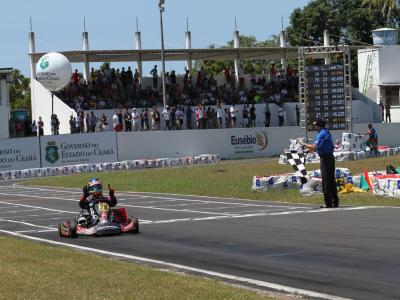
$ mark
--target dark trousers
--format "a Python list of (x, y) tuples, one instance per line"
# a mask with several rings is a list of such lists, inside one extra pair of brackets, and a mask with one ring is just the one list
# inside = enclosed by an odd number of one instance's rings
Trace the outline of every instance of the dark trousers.
[(339, 199), (337, 195), (337, 189), (335, 177), (335, 159), (333, 154), (327, 154), (320, 156), (320, 165), (322, 181), (323, 190), (324, 198), (325, 205), (328, 207), (337, 206), (339, 205)]

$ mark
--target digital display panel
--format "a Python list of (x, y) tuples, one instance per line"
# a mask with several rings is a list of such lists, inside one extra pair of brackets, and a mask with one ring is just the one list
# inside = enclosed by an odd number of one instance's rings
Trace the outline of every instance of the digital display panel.
[(341, 130), (346, 129), (346, 107), (345, 86), (344, 65), (332, 64), (328, 65), (323, 65), (305, 66), (305, 84), (306, 108), (307, 130), (312, 131), (318, 130), (313, 123), (316, 119), (321, 118), (325, 119), (327, 122), (327, 128), (331, 130)]

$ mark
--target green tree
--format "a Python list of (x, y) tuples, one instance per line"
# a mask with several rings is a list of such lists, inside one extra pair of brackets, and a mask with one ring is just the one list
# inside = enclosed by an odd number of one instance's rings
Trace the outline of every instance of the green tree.
[[(264, 41), (258, 41), (254, 36), (248, 35), (242, 35), (239, 37), (240, 41), (240, 47), (246, 48), (263, 47), (279, 47), (279, 36), (273, 35), (268, 39)], [(195, 70), (199, 70), (202, 66), (203, 67), (207, 75), (216, 74), (222, 74), (223, 69), (227, 66), (232, 69), (234, 65), (233, 61), (196, 61), (194, 67)], [(255, 73), (256, 74), (261, 74), (265, 69), (269, 62), (265, 60), (242, 60), (242, 67), (245, 74)], [(233, 48), (234, 44), (233, 40), (228, 41), (226, 46), (223, 46), (219, 48)], [(216, 48), (215, 44), (208, 47), (212, 49)]]
[[(323, 45), (323, 31), (328, 30), (330, 34), (331, 44), (345, 44), (361, 46), (367, 44), (372, 44), (372, 36), (371, 31), (378, 28), (388, 26), (388, 19), (384, 17), (380, 9), (372, 6), (370, 9), (363, 5), (363, 0), (313, 0), (303, 8), (294, 10), (290, 17), (290, 24), (287, 30), (288, 40), (290, 45), (297, 46)], [(358, 86), (357, 52), (352, 52), (352, 82), (353, 86)], [(393, 14), (393, 18), (399, 20), (398, 15)]]
[(323, 45), (323, 30), (329, 30), (331, 36), (331, 40), (334, 44), (343, 43), (350, 44), (365, 43), (372, 44), (371, 30), (388, 25), (387, 19), (382, 14), (380, 10), (375, 7), (368, 9), (362, 5), (364, 0), (313, 0), (302, 9), (295, 9), (290, 17), (290, 25), (287, 30), (289, 45), (296, 46)]
[(9, 86), (9, 92), (10, 108), (11, 110), (20, 109), (26, 109), (31, 113), (31, 98), (30, 83), (30, 79), (25, 77), (18, 69), (13, 69), (13, 82)]
[[(363, 5), (365, 5), (369, 7), (369, 9), (374, 8), (381, 8), (381, 11), (384, 16), (388, 19), (388, 22), (391, 22), (393, 17), (395, 17), (395, 19), (398, 13), (399, 5), (399, 1), (397, 0), (363, 0)], [(396, 25), (399, 23), (396, 23), (394, 19), (394, 25)]]

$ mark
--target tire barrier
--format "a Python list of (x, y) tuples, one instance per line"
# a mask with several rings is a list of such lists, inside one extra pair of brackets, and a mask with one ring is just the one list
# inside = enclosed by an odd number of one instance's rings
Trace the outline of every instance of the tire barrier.
[(94, 172), (104, 172), (118, 170), (129, 170), (151, 168), (165, 168), (177, 166), (203, 164), (219, 163), (221, 157), (217, 154), (203, 154), (198, 156), (177, 158), (169, 158), (147, 159), (117, 162), (110, 163), (84, 164), (59, 167), (55, 167), (35, 168), (22, 170), (8, 171), (0, 172), (0, 180), (24, 179), (42, 177), (67, 175)]

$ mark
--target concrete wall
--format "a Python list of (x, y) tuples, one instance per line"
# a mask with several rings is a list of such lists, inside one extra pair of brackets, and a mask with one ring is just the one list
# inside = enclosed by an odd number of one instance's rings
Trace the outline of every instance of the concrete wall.
[(382, 46), (379, 50), (379, 83), (400, 83), (400, 76), (399, 72), (400, 68), (400, 45), (392, 45), (390, 46)]
[(165, 157), (175, 157), (190, 156), (202, 154), (219, 154), (222, 159), (261, 157), (268, 157), (281, 154), (283, 149), (288, 147), (289, 143), (289, 138), (295, 138), (301, 135), (299, 127), (277, 127), (273, 128), (259, 128), (227, 129), (207, 131), (203, 130), (189, 131), (185, 130), (181, 131), (163, 132), (152, 132), (118, 133), (118, 151), (120, 160), (145, 159)]

